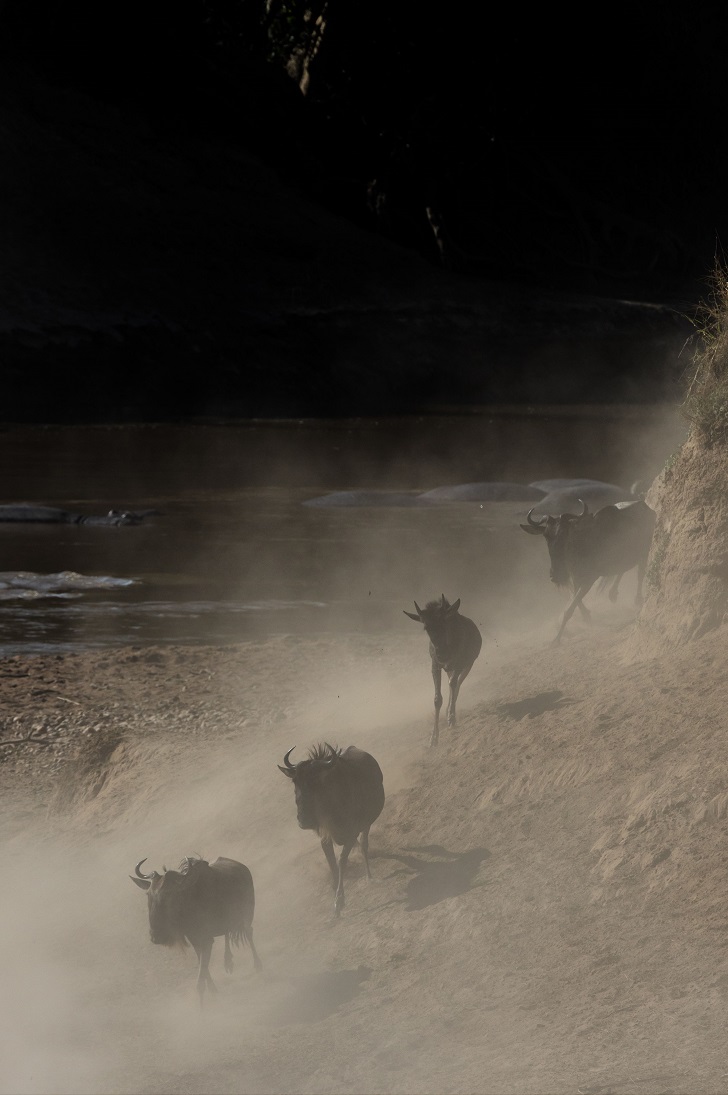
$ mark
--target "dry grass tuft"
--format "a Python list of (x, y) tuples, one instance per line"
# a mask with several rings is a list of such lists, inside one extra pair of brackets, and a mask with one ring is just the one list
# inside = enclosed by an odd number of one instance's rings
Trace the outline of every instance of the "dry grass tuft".
[(717, 261), (709, 282), (711, 292), (707, 303), (702, 303), (693, 321), (701, 337), (702, 345), (694, 356), (686, 395), (681, 411), (691, 423), (697, 439), (707, 447), (728, 442), (728, 270)]
[(74, 749), (65, 760), (55, 794), (50, 802), (51, 812), (62, 812), (81, 802), (95, 798), (103, 787), (108, 775), (110, 758), (115, 751), (123, 742), (124, 738), (120, 729), (114, 725), (94, 726), (83, 732)]

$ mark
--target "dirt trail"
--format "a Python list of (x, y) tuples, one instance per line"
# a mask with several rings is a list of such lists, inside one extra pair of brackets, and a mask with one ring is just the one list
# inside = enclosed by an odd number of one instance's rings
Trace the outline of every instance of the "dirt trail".
[[(8, 660), (0, 665), (0, 713), (6, 733), (33, 729), (53, 743), (47, 749), (24, 747), (3, 765), (3, 860), (14, 881), (3, 903), (4, 1036), (0, 1089), (7, 1092), (589, 1092), (593, 1095), (728, 1090), (723, 1018), (728, 979), (724, 852), (728, 805), (723, 723), (728, 702), (724, 630), (714, 631), (679, 652), (644, 661), (635, 658), (630, 610), (600, 601), (591, 633), (576, 625), (559, 648), (550, 647), (551, 626), (505, 646), (488, 645), (460, 694), (460, 724), (428, 751), (431, 690), (423, 635), (409, 633), (382, 642), (351, 635), (332, 640), (279, 639), (224, 648), (136, 650)], [(195, 1006), (193, 953), (170, 952), (149, 943), (145, 902), (126, 877), (143, 855), (158, 869), (192, 853), (235, 856), (251, 866), (257, 889), (256, 938), (265, 972), (255, 975), (250, 954), (239, 950), (232, 977), (222, 971), (222, 948), (217, 943), (211, 968), (220, 991), (201, 1016)], [(297, 829), (291, 787), (275, 768), (291, 744), (302, 750), (319, 738), (374, 752), (384, 769), (387, 804), (371, 835), (373, 882), (368, 885), (357, 852), (351, 857), (345, 913), (335, 923), (325, 860), (314, 835)]]

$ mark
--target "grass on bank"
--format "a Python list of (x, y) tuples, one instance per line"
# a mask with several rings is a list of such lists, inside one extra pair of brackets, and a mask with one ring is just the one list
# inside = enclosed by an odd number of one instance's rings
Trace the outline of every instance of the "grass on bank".
[(710, 295), (707, 303), (702, 303), (694, 321), (703, 343), (693, 358), (687, 391), (682, 410), (700, 441), (707, 446), (728, 443), (728, 270), (717, 263), (710, 280)]

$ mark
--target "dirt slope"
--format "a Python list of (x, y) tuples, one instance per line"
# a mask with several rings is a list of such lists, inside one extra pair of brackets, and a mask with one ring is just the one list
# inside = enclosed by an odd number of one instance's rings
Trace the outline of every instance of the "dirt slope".
[(701, 635), (723, 623), (728, 607), (728, 510), (726, 504), (726, 483), (728, 479), (728, 454), (721, 444), (707, 449), (692, 435), (668, 462), (650, 489), (647, 500), (658, 514), (649, 571), (649, 594), (635, 633), (637, 649), (657, 652)]
[[(351, 635), (333, 641), (281, 639), (220, 649), (166, 649), (5, 661), (0, 667), (0, 712), (6, 734), (37, 728), (49, 748), (22, 747), (3, 765), (3, 858), (14, 879), (1, 938), (6, 985), (2, 1024), (8, 1041), (0, 1072), (3, 1092), (205, 1092), (723, 1092), (728, 1084), (723, 1018), (728, 979), (724, 854), (728, 792), (723, 730), (728, 697), (723, 628), (648, 660), (635, 655), (628, 585), (623, 606), (596, 601), (592, 632), (573, 624), (560, 648), (548, 646), (553, 622), (506, 647), (490, 640), (461, 694), (459, 727), (443, 733), (438, 751), (427, 750), (431, 689), (423, 636), (407, 632), (382, 642)], [(224, 975), (219, 943), (212, 957), (219, 994), (200, 1017), (194, 1001), (194, 956), (153, 947), (148, 938), (145, 902), (125, 876), (144, 855), (158, 869), (192, 853), (233, 855), (250, 864), (257, 886), (256, 939), (265, 971), (255, 976), (249, 954), (239, 952), (233, 977)], [(374, 882), (367, 884), (358, 854), (351, 858), (345, 914), (335, 923), (325, 861), (314, 835), (297, 830), (290, 786), (275, 767), (291, 744), (301, 751), (318, 738), (370, 748), (382, 763), (388, 799), (371, 836)]]

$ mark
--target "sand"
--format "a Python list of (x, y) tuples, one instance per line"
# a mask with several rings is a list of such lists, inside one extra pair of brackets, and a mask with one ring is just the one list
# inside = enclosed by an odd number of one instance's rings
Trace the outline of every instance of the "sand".
[[(432, 694), (425, 638), (417, 629), (390, 636), (283, 637), (222, 647), (165, 647), (5, 659), (0, 664), (0, 714), (5, 738), (34, 734), (48, 744), (7, 747), (1, 769), (4, 890), (2, 1092), (621, 1093), (728, 1091), (728, 1059), (723, 1032), (728, 976), (725, 847), (727, 815), (725, 628), (642, 659), (626, 581), (617, 606), (595, 600), (591, 630), (573, 619), (561, 645), (550, 646), (556, 620), (504, 643), (490, 635), (460, 695), (458, 727), (442, 730), (438, 749), (428, 749)], [(149, 940), (145, 898), (127, 877), (139, 859), (160, 871), (190, 854), (238, 857), (252, 869), (257, 897), (255, 932), (264, 972), (255, 974), (250, 952), (238, 951), (232, 976), (223, 971), (221, 941), (214, 947), (211, 970), (219, 990), (200, 1013), (196, 1000), (194, 952), (155, 947)], [(369, 749), (384, 769), (387, 802), (370, 835), (371, 883), (356, 849), (350, 858), (344, 913), (335, 921), (330, 877), (316, 835), (297, 829), (291, 784), (276, 769), (292, 745), (296, 761), (319, 739)]]

